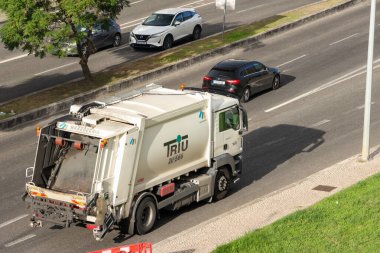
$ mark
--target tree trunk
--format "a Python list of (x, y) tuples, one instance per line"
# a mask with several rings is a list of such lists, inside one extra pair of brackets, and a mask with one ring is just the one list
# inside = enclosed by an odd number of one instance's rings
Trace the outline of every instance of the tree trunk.
[[(88, 66), (88, 58), (87, 60), (85, 54), (81, 59), (79, 63), (81, 65), (82, 71), (82, 72), (84, 76), (87, 81), (93, 81), (91, 72)], [(86, 59), (83, 59), (84, 58)]]
[(88, 43), (83, 44), (77, 43), (77, 48), (78, 54), (80, 58), (79, 64), (81, 65), (83, 75), (87, 81), (93, 81), (91, 72), (88, 66), (88, 60), (90, 55), (90, 51), (88, 49)]

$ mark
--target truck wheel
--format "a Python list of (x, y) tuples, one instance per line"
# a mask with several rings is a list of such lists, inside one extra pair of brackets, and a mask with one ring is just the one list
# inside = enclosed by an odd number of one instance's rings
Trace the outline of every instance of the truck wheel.
[(219, 169), (216, 175), (215, 181), (214, 192), (214, 198), (217, 202), (218, 201), (224, 198), (227, 194), (229, 189), (230, 183), (230, 173), (227, 168), (223, 168)]
[(149, 197), (146, 197), (140, 202), (135, 215), (135, 222), (136, 230), (139, 235), (142, 235), (148, 233), (153, 227), (156, 220), (157, 214), (157, 208), (153, 198)]

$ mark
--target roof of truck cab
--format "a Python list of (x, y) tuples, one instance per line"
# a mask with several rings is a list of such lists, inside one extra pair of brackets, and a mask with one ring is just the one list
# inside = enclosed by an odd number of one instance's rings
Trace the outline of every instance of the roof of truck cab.
[(206, 103), (209, 97), (211, 96), (212, 102), (212, 110), (216, 111), (238, 104), (236, 99), (216, 94), (212, 94), (203, 92), (188, 90), (182, 91), (163, 88), (157, 88), (146, 92), (144, 92), (139, 95), (108, 105), (101, 109), (95, 109), (96, 113), (118, 115), (129, 114), (127, 115), (141, 117), (148, 119), (156, 117), (169, 112), (178, 110), (182, 108), (200, 103)]

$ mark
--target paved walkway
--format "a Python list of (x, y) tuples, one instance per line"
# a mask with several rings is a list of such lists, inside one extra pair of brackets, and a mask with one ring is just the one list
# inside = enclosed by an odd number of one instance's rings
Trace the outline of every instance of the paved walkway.
[[(300, 181), (233, 210), (229, 212), (202, 223), (178, 234), (153, 245), (153, 249), (154, 253), (196, 253), (211, 252), (218, 245), (227, 243), (242, 236), (248, 232), (270, 224), (279, 219), (298, 210), (306, 208), (325, 198), (334, 194), (360, 181), (380, 172), (380, 160), (379, 147), (373, 150), (376, 155), (367, 163), (359, 162), (359, 155), (355, 156), (314, 174)], [(332, 191), (329, 192), (312, 189), (320, 185), (335, 187)]]
[(6, 17), (4, 13), (0, 12), (0, 24), (4, 22), (6, 19)]

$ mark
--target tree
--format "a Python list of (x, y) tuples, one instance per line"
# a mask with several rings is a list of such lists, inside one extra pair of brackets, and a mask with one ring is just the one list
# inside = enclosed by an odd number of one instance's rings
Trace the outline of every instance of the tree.
[(19, 48), (41, 58), (45, 57), (47, 53), (54, 54), (60, 57), (66, 56), (65, 47), (68, 43), (75, 43), (80, 61), (79, 61), (84, 77), (88, 80), (92, 79), (91, 73), (88, 64), (88, 59), (96, 50), (95, 46), (92, 39), (92, 31), (95, 24), (101, 22), (106, 26), (109, 25), (109, 19), (115, 19), (124, 7), (129, 6), (129, 0), (0, 0), (0, 8), (7, 16), (8, 20), (0, 29), (0, 36), (2, 41), (7, 49), (12, 50)]

